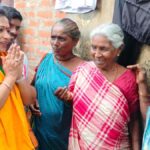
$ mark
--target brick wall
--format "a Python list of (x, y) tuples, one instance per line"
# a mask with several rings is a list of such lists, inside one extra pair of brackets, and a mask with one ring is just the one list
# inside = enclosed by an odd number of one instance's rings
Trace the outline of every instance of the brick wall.
[(19, 42), (21, 43), (21, 47), (26, 53), (29, 59), (29, 64), (31, 76), (32, 77), (34, 72), (33, 71), (34, 68), (38, 63), (43, 54), (49, 51), (50, 49), (50, 32), (52, 24), (57, 20), (57, 19), (62, 18), (66, 15), (65, 14), (61, 12), (55, 11), (54, 8), (55, 1), (53, 0), (27, 0), (29, 1), (21, 0), (14, 0), (14, 7), (18, 9), (21, 13), (22, 14), (24, 19), (22, 25), (21, 32), (19, 36)]
[(98, 0), (97, 3), (97, 9), (94, 11), (90, 13), (82, 14), (67, 14), (54, 10), (55, 0), (14, 0), (14, 7), (15, 7), (20, 11), (23, 16), (24, 20), (22, 26), (21, 33), (19, 37), (19, 40), (21, 44), (22, 49), (26, 52), (29, 59), (29, 64), (31, 77), (33, 77), (34, 71), (33, 71), (35, 67), (38, 63), (43, 54), (49, 51), (50, 49), (50, 33), (51, 27), (56, 20), (62, 18), (66, 16), (76, 21), (79, 26), (80, 29), (82, 34), (82, 38), (81, 38), (76, 51), (79, 55), (84, 56), (86, 56), (82, 58), (88, 58), (89, 56), (89, 44), (90, 42), (88, 37), (91, 30), (92, 29), (98, 24), (111, 21), (113, 13), (114, 0), (110, 1), (111, 0)]

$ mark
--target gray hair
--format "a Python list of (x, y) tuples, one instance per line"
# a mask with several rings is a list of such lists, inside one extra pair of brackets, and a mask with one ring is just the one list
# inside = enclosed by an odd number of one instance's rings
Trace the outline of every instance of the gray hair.
[(122, 45), (124, 44), (123, 39), (124, 39), (124, 35), (122, 29), (116, 24), (111, 23), (107, 24), (103, 24), (97, 27), (92, 31), (90, 35), (90, 39), (91, 39), (95, 36), (97, 35), (106, 37), (112, 44), (114, 48), (118, 48)]

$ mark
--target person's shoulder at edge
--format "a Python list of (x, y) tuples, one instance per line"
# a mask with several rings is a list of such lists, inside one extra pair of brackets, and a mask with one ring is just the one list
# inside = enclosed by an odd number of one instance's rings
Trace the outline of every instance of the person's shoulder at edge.
[(78, 72), (82, 70), (86, 70), (84, 69), (89, 70), (96, 67), (93, 61), (87, 61), (80, 58), (79, 57), (80, 61), (80, 64), (76, 67), (75, 72), (78, 70)]

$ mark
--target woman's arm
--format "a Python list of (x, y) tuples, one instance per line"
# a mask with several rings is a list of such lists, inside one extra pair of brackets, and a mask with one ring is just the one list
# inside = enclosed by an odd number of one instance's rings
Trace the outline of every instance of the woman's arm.
[(17, 82), (20, 92), (22, 99), (24, 105), (29, 105), (34, 103), (36, 98), (36, 91), (34, 87), (29, 84), (27, 80), (23, 79), (25, 80), (23, 80), (19, 82)]
[(143, 122), (143, 126), (145, 126), (146, 120), (146, 116), (147, 110), (150, 105), (150, 97), (147, 84), (146, 82), (141, 83), (143, 82), (139, 83), (139, 92), (140, 106), (141, 113)]
[[(130, 139), (131, 139), (132, 150), (140, 150), (141, 148), (140, 149), (141, 145), (141, 138), (140, 134), (141, 136), (140, 125), (139, 117), (134, 118), (136, 119), (132, 118), (134, 119), (131, 118), (131, 120), (129, 124)], [(135, 114), (138, 116), (140, 115)]]
[(5, 103), (5, 102), (8, 97), (8, 95), (9, 95), (14, 84), (16, 79), (14, 77), (10, 76), (6, 76), (2, 83), (0, 85), (0, 92), (1, 90), (0, 95), (0, 110), (2, 108)]
[(133, 69), (136, 73), (136, 77), (138, 85), (139, 92), (140, 108), (141, 113), (143, 121), (143, 125), (145, 125), (146, 117), (147, 109), (149, 105), (150, 107), (150, 96), (148, 88), (147, 81), (146, 72), (144, 68), (142, 68), (139, 64), (135, 64), (137, 65), (128, 66), (128, 68)]

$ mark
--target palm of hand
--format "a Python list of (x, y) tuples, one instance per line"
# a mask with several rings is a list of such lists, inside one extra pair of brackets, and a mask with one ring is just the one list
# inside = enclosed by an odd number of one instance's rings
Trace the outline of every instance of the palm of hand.
[(23, 53), (20, 52), (20, 48), (18, 47), (16, 46), (18, 45), (13, 45), (8, 52), (7, 56), (3, 57), (2, 58), (2, 63), (4, 71), (6, 75), (9, 75), (16, 79), (20, 78), (22, 75), (23, 59)]

